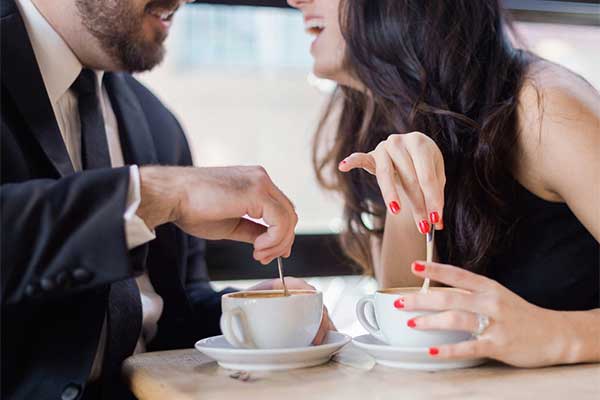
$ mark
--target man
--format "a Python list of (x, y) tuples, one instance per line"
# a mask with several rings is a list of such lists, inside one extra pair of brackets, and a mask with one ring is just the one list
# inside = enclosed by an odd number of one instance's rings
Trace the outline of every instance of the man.
[[(196, 339), (217, 334), (221, 294), (210, 290), (203, 259), (204, 242), (196, 238), (242, 240), (254, 244), (254, 257), (265, 265), (278, 256), (289, 256), (297, 218), (292, 205), (260, 167), (194, 168), (184, 134), (172, 114), (145, 88), (126, 72), (149, 70), (163, 59), (163, 46), (173, 15), (184, 0), (0, 0), (1, 48), (1, 166), (2, 370), (2, 398), (39, 399), (119, 398), (127, 394), (118, 383), (122, 360), (136, 351), (192, 346)], [(264, 219), (268, 228), (241, 217), (247, 216)], [(320, 340), (329, 322), (325, 321), (316, 341)], [(307, 284), (294, 281), (299, 288)]]

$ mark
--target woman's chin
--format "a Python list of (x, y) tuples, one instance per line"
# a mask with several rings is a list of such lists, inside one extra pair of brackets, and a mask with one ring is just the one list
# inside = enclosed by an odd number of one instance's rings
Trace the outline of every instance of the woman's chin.
[(338, 82), (338, 78), (341, 76), (339, 69), (333, 68), (329, 66), (322, 65), (317, 62), (313, 67), (313, 73), (317, 78), (330, 80)]

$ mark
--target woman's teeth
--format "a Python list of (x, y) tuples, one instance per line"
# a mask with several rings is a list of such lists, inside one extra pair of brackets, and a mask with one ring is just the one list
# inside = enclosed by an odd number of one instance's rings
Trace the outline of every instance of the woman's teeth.
[(305, 24), (305, 31), (312, 35), (318, 35), (325, 29), (325, 25), (323, 21), (321, 20), (312, 19), (312, 20), (307, 21)]

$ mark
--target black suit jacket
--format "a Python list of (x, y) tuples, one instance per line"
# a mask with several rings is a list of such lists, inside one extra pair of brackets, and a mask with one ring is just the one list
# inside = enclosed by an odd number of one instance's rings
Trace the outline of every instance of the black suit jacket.
[[(126, 248), (123, 217), (129, 181), (128, 168), (74, 172), (58, 127), (21, 17), (13, 0), (0, 0), (1, 48), (1, 187), (0, 191), (1, 219), (1, 372), (2, 398), (59, 399), (66, 393), (68, 398), (81, 398), (97, 348), (102, 325), (106, 314), (108, 290), (110, 283), (147, 272), (156, 290), (164, 300), (164, 310), (158, 325), (158, 334), (148, 349), (153, 350), (193, 346), (194, 340), (219, 333), (220, 295), (210, 289), (204, 261), (205, 242), (187, 235), (171, 223), (158, 227), (156, 239), (131, 251)], [(119, 125), (120, 137), (126, 164), (192, 165), (190, 151), (181, 127), (171, 113), (143, 86), (127, 73), (106, 73), (105, 82)]]

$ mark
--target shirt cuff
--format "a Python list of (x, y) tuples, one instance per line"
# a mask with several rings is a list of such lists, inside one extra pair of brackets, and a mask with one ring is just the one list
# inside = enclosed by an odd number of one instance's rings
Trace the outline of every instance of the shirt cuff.
[(148, 242), (156, 238), (155, 231), (149, 229), (145, 223), (136, 213), (141, 201), (140, 177), (138, 165), (132, 165), (130, 168), (130, 175), (126, 209), (124, 215), (126, 239), (128, 249), (132, 249)]

